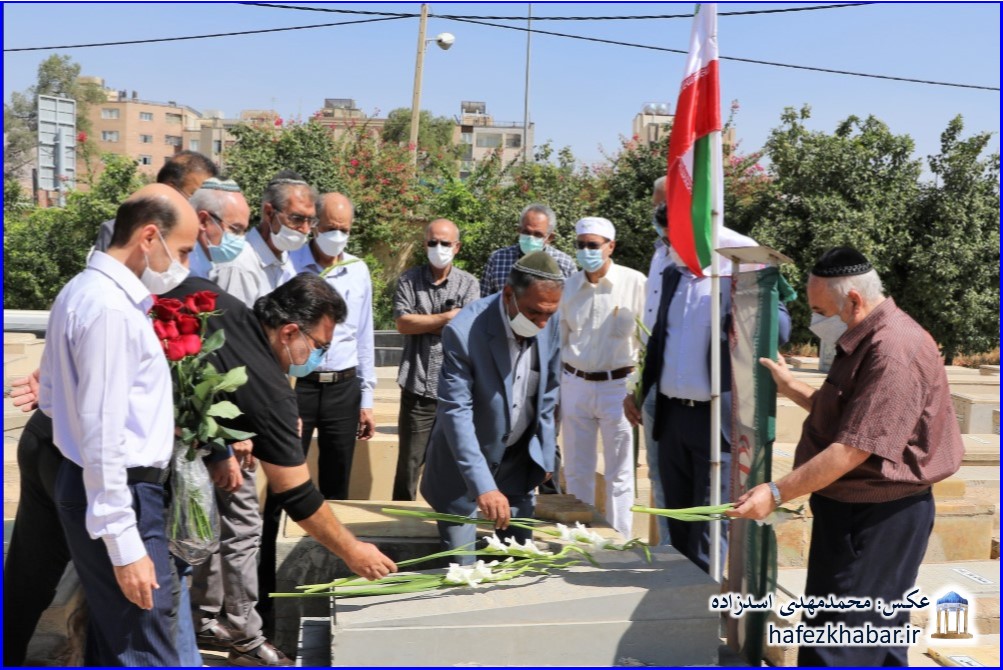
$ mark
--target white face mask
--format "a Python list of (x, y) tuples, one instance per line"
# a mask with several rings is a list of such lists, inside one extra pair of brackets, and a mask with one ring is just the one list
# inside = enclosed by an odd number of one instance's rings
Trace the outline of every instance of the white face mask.
[(292, 229), (279, 223), (279, 228), (278, 232), (272, 232), (271, 236), (271, 240), (274, 246), (281, 251), (294, 251), (299, 249), (306, 243), (308, 238), (307, 234)]
[(447, 246), (440, 245), (427, 248), (427, 256), (431, 265), (438, 269), (444, 269), (451, 263), (454, 257), (454, 251), (452, 246)]
[(336, 258), (341, 255), (345, 248), (349, 239), (349, 234), (339, 230), (334, 230), (323, 233), (317, 234), (315, 238), (318, 247), (325, 255)]
[(186, 279), (190, 271), (172, 256), (160, 231), (158, 229), (158, 236), (172, 262), (165, 272), (155, 272), (150, 268), (148, 255), (145, 255), (147, 265), (140, 277), (141, 281), (152, 294), (159, 295), (169, 292), (175, 288)]
[(823, 343), (835, 344), (841, 335), (847, 331), (847, 324), (842, 321), (837, 314), (828, 317), (818, 314), (813, 314), (811, 323), (809, 328)]
[(510, 326), (515, 334), (525, 338), (531, 338), (536, 336), (542, 329), (533, 322), (520, 311), (514, 295), (512, 297), (517, 313), (515, 317), (510, 318)]

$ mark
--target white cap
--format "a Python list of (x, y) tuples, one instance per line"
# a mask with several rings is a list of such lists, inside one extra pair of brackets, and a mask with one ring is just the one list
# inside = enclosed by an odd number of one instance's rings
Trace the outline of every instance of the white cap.
[(591, 234), (595, 234), (610, 240), (615, 240), (615, 229), (612, 223), (607, 219), (599, 217), (586, 217), (581, 219), (576, 223), (575, 228), (576, 235)]

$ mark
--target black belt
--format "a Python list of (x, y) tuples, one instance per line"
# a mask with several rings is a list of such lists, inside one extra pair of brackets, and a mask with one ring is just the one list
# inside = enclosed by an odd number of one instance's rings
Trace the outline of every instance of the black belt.
[(301, 378), (304, 381), (322, 384), (338, 383), (357, 376), (357, 368), (350, 368), (339, 371), (327, 371), (313, 372)]
[(166, 482), (169, 468), (143, 467), (131, 467), (127, 469), (127, 484), (134, 484), (143, 483), (160, 484)]
[(689, 399), (678, 398), (674, 398), (670, 397), (668, 401), (688, 407), (697, 407), (707, 405), (709, 405), (710, 401), (697, 401)]
[(622, 379), (630, 375), (634, 368), (632, 367), (624, 367), (610, 371), (592, 372), (585, 372), (577, 369), (566, 363), (562, 364), (566, 371), (588, 381), (605, 381)]

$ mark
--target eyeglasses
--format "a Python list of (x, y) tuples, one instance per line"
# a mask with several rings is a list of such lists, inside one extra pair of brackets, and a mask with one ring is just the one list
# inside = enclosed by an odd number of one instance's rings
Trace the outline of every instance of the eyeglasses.
[(429, 240), (425, 242), (428, 248), (434, 248), (440, 246), (447, 247), (451, 247), (455, 244), (454, 242), (434, 240)]
[(332, 342), (322, 343), (317, 340), (311, 335), (310, 335), (304, 327), (300, 326), (300, 331), (305, 337), (309, 339), (314, 348), (319, 349), (322, 353), (326, 353), (329, 349)]
[(580, 250), (585, 249), (593, 250), (597, 250), (603, 247), (607, 243), (603, 242), (598, 242), (592, 241), (586, 242), (580, 241), (576, 241), (576, 248)]
[(225, 225), (222, 218), (215, 213), (207, 210), (206, 212), (224, 232), (228, 232), (240, 236), (246, 235), (246, 228), (235, 228), (232, 226)]
[(319, 224), (319, 218), (315, 217), (310, 217), (298, 214), (292, 214), (280, 211), (280, 213), (288, 219), (295, 227), (299, 228), (307, 225), (310, 229), (314, 229)]

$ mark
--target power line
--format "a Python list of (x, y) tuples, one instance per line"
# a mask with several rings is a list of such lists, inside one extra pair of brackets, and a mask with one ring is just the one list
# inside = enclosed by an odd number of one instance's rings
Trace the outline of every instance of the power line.
[[(532, 16), (533, 21), (594, 21), (672, 19), (689, 19), (693, 17), (692, 13), (679, 14), (594, 16)], [(824, 5), (816, 5), (800, 7), (726, 12), (718, 12), (719, 17), (800, 12), (865, 6), (875, 4), (874, 2), (861, 2)], [(257, 2), (240, 2), (244, 5), (293, 10), (365, 15), (415, 17), (419, 14), (401, 14), (364, 10), (339, 9)], [(528, 17), (524, 16), (447, 15), (432, 14), (428, 16), (445, 19), (496, 20), (526, 21)]]
[(393, 20), (401, 18), (409, 18), (405, 15), (400, 15), (340, 22), (278, 28), (222, 33), (162, 38), (109, 42), (37, 47), (13, 48), (4, 48), (3, 53), (98, 47), (155, 43), (250, 35), (341, 26)]
[[(754, 64), (859, 77), (970, 89), (994, 91), (1000, 91), (999, 87), (955, 83), (849, 71), (760, 60), (722, 55), (718, 59)], [(534, 33), (613, 45), (688, 55), (686, 50), (627, 42), (535, 29), (491, 23), (469, 19), (454, 18), (450, 20), (485, 26), (525, 32), (529, 31)], [(447, 18), (441, 16), (437, 18)]]

